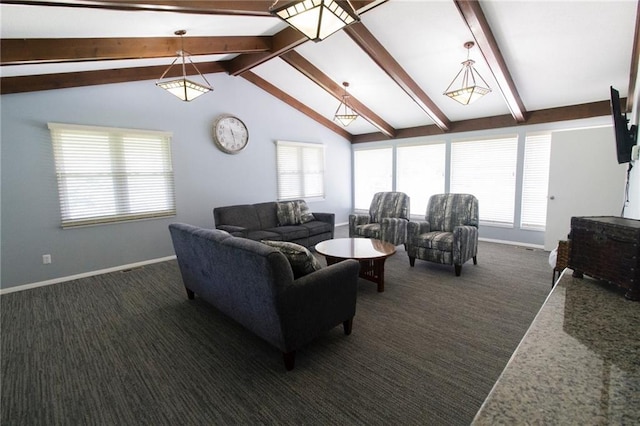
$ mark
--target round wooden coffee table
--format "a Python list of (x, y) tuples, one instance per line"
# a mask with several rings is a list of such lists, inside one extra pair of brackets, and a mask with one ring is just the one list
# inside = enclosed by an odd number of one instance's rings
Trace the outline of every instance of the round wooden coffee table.
[(347, 259), (354, 259), (360, 261), (360, 277), (373, 282), (377, 284), (377, 292), (384, 292), (384, 266), (385, 260), (396, 252), (395, 246), (390, 243), (375, 239), (359, 238), (339, 238), (324, 241), (319, 243), (315, 246), (315, 250), (326, 258), (327, 266)]

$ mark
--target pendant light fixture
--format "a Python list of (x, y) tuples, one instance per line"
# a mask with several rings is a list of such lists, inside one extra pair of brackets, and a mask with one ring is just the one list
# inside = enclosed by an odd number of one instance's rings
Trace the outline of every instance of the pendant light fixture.
[(352, 108), (349, 104), (348, 101), (349, 96), (347, 92), (348, 82), (343, 82), (344, 89), (344, 93), (342, 97), (342, 101), (338, 107), (336, 111), (334, 116), (334, 120), (339, 122), (345, 127), (352, 123), (359, 116)]
[[(200, 72), (191, 59), (189, 53), (184, 50), (184, 42), (183, 37), (187, 32), (184, 30), (179, 30), (174, 33), (181, 37), (181, 50), (177, 52), (177, 56), (155, 84), (165, 90), (184, 101), (190, 101), (198, 97), (203, 94), (213, 90), (211, 86), (204, 76)], [(165, 76), (173, 66), (181, 58), (182, 72), (182, 77), (175, 79), (166, 81), (162, 81)], [(201, 78), (207, 84), (201, 84), (186, 78), (186, 61), (188, 60)]]
[(470, 104), (491, 91), (487, 83), (473, 66), (475, 62), (469, 58), (469, 51), (475, 44), (471, 40), (463, 45), (467, 50), (467, 59), (462, 63), (462, 67), (449, 86), (443, 94), (459, 102), (464, 105)]
[(315, 42), (322, 40), (344, 27), (360, 20), (354, 8), (348, 0), (304, 0), (290, 1), (280, 7), (275, 8), (277, 0), (273, 4), (270, 9), (271, 14), (278, 17), (294, 28), (303, 33), (306, 37)]

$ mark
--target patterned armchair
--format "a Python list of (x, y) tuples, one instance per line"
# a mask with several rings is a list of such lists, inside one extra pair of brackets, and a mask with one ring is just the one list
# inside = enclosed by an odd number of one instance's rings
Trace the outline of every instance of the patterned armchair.
[(430, 197), (427, 208), (425, 221), (413, 221), (408, 224), (407, 249), (411, 267), (414, 266), (416, 258), (437, 263), (454, 265), (455, 275), (460, 276), (462, 264), (473, 257), (473, 262), (477, 265), (478, 227), (479, 219), (477, 198), (469, 194), (437, 194)]
[(349, 237), (360, 237), (376, 239), (389, 242), (395, 245), (401, 245), (406, 243), (407, 228), (409, 217), (410, 206), (409, 196), (401, 192), (377, 192), (373, 197), (368, 214), (351, 214), (349, 217)]

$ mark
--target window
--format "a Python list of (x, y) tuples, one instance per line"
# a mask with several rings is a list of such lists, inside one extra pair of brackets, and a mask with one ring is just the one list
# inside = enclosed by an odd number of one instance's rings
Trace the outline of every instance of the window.
[(479, 212), (481, 221), (507, 225), (513, 225), (516, 181), (517, 136), (507, 138), (452, 142), (451, 161), (451, 174), (450, 193), (469, 193), (474, 195), (478, 198), (480, 207)]
[(171, 133), (49, 123), (53, 146), (61, 212), (62, 228), (150, 218), (175, 216), (174, 185), (170, 145)]
[(304, 143), (277, 141), (276, 144), (278, 191), (278, 200), (305, 198), (324, 197), (324, 146), (320, 144)]
[(444, 143), (410, 146), (402, 146), (397, 148), (397, 190), (410, 196), (410, 204), (411, 214), (425, 216), (428, 199), (432, 195), (445, 192), (445, 180), (446, 148)]
[(360, 150), (354, 151), (354, 208), (358, 210), (369, 210), (374, 193), (386, 191), (392, 191), (393, 161), (393, 153), (392, 148), (384, 148), (380, 149)]
[(549, 174), (551, 136), (548, 132), (547, 134), (527, 135), (525, 141), (525, 146), (523, 176), (523, 183), (521, 207), (521, 227), (529, 229), (544, 230), (546, 223), (547, 201)]

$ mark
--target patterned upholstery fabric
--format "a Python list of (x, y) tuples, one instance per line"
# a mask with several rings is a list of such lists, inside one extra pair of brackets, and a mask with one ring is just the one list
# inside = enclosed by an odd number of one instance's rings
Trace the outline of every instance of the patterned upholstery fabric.
[(290, 225), (295, 225), (300, 224), (300, 209), (299, 204), (295, 201), (289, 201), (285, 202), (277, 202), (277, 214), (279, 226)]
[(261, 242), (277, 249), (282, 253), (283, 253), (289, 262), (293, 271), (294, 279), (297, 279), (310, 273), (321, 269), (321, 266), (319, 262), (308, 249), (303, 246), (290, 242), (262, 240)]
[(349, 217), (349, 236), (378, 239), (389, 242), (395, 245), (405, 244), (410, 207), (410, 201), (409, 196), (401, 192), (379, 192), (374, 195), (370, 207), (368, 215), (360, 214), (351, 214)]
[(438, 263), (454, 265), (456, 276), (460, 275), (462, 264), (472, 258), (477, 265), (477, 258), (479, 211), (477, 198), (470, 194), (438, 194), (429, 198), (425, 221), (413, 221), (408, 224), (407, 249), (411, 266), (414, 266), (415, 258)]

